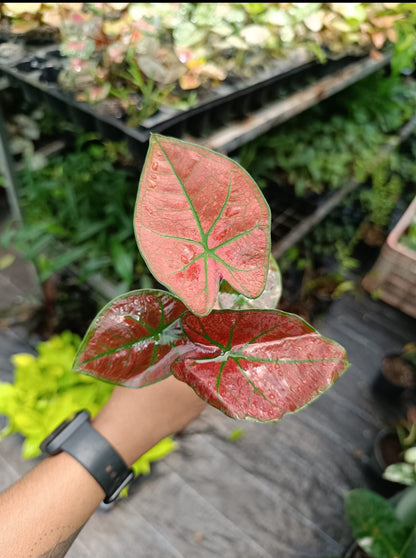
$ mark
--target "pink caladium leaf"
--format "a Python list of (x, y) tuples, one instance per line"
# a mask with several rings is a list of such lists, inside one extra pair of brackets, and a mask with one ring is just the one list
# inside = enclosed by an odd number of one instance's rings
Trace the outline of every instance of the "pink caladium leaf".
[(192, 312), (199, 316), (208, 315), (216, 302), (220, 280), (224, 279), (241, 294), (251, 298), (257, 298), (265, 288), (270, 252), (270, 210), (261, 192), (247, 172), (231, 159), (202, 147), (159, 135), (153, 135), (140, 183), (135, 213), (135, 231), (139, 248), (149, 268), (158, 281), (166, 286), (185, 303)]
[(172, 372), (179, 379), (189, 384), (201, 398), (233, 418), (273, 421), (280, 419), (284, 414), (295, 411), (307, 404), (328, 388), (347, 367), (345, 350), (338, 344), (322, 336), (312, 327), (296, 316), (275, 310), (225, 311), (212, 311), (208, 317), (197, 317), (186, 311), (182, 318), (183, 331), (196, 348), (179, 357), (172, 365)]
[(75, 358), (73, 369), (111, 382), (134, 387), (141, 387), (163, 379), (171, 374), (170, 365), (178, 356), (186, 344), (186, 340), (182, 332), (179, 319), (186, 309), (182, 302), (169, 293), (155, 290), (143, 290), (131, 292), (116, 298), (104, 307), (92, 323)]

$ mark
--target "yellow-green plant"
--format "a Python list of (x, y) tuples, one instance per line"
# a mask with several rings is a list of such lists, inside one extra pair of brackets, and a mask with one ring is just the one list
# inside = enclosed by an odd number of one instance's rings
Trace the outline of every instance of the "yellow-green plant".
[[(57, 426), (70, 415), (82, 409), (87, 409), (93, 417), (108, 400), (114, 388), (111, 384), (71, 371), (72, 363), (81, 340), (77, 335), (67, 331), (37, 345), (37, 355), (22, 353), (11, 356), (14, 367), (14, 383), (0, 382), (0, 413), (8, 416), (8, 423), (0, 433), (0, 439), (18, 431), (25, 439), (22, 448), (22, 455), (24, 459), (34, 458), (40, 454), (39, 446), (43, 439)], [(161, 459), (176, 447), (172, 438), (166, 438), (139, 459), (132, 467), (136, 474), (149, 474), (151, 462)]]

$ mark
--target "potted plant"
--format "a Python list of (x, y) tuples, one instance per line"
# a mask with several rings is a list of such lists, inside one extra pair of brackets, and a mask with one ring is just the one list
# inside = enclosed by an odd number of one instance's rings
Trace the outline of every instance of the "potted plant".
[(346, 556), (350, 558), (414, 558), (416, 554), (416, 484), (396, 497), (392, 502), (372, 491), (364, 489), (356, 489), (349, 492), (346, 498), (346, 512), (356, 542), (349, 550)]
[[(394, 471), (401, 471), (403, 465), (406, 460), (407, 451), (415, 445), (416, 439), (416, 407), (409, 407), (407, 411), (406, 418), (400, 420), (396, 423), (395, 428), (385, 428), (380, 431), (376, 437), (373, 445), (370, 462), (372, 471), (381, 479), (395, 483), (402, 482), (394, 478)], [(379, 491), (384, 493), (384, 488), (386, 489), (385, 493), (388, 495), (392, 492), (391, 488), (400, 488), (397, 484), (393, 487), (381, 481)]]
[(200, 397), (232, 418), (273, 421), (304, 406), (332, 385), (347, 366), (345, 351), (338, 344), (323, 337), (313, 328), (297, 316), (272, 309), (240, 309), (245, 306), (239, 300), (238, 309), (215, 310), (220, 284), (225, 282), (247, 299), (247, 307), (252, 308), (252, 299), (259, 300), (266, 287), (270, 258), (270, 212), (262, 193), (249, 175), (231, 159), (196, 145), (153, 134), (139, 186), (134, 221), (137, 243), (147, 265), (159, 283), (166, 286), (171, 292), (148, 289), (126, 293), (111, 301), (92, 322), (74, 361), (74, 370), (126, 386), (143, 387), (172, 375), (189, 384)]
[(383, 473), (383, 477), (387, 480), (405, 485), (410, 486), (416, 483), (416, 407), (411, 407), (408, 411), (406, 420), (399, 421), (397, 428), (397, 436), (402, 447), (401, 458), (398, 462), (388, 464)]
[(416, 213), (416, 196), (397, 224), (389, 235), (386, 242), (383, 246), (379, 257), (373, 268), (365, 277), (363, 281), (364, 288), (391, 305), (398, 308), (412, 317), (416, 317), (416, 251), (414, 250), (412, 240), (414, 233), (414, 221)]
[(374, 390), (378, 393), (386, 396), (390, 399), (400, 397), (403, 392), (414, 388), (416, 384), (416, 343), (408, 343), (402, 349), (400, 353), (393, 353), (385, 355), (382, 361), (380, 372), (376, 377), (373, 386)]

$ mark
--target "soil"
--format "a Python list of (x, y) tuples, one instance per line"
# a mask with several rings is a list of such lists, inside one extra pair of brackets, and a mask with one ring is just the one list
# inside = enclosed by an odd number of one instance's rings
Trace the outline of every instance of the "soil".
[(390, 382), (396, 386), (406, 388), (411, 388), (415, 387), (415, 374), (412, 366), (399, 355), (389, 355), (384, 358), (382, 364), (382, 373)]

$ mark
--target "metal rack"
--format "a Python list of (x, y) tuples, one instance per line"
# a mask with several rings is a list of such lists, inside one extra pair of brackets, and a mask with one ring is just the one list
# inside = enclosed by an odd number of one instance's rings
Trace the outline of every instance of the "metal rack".
[[(323, 65), (307, 62), (295, 67), (287, 63), (274, 75), (268, 75), (245, 88), (241, 86), (216, 92), (216, 97), (195, 108), (181, 113), (162, 113), (149, 118), (138, 128), (129, 128), (124, 121), (96, 113), (94, 106), (78, 102), (58, 89), (57, 84), (45, 83), (41, 78), (51, 56), (56, 56), (56, 50), (49, 49), (37, 55), (38, 62), (32, 68), (30, 61), (33, 57), (8, 65), (0, 64), (0, 75), (7, 75), (13, 83), (21, 88), (29, 99), (48, 104), (53, 109), (75, 120), (89, 128), (93, 127), (105, 137), (112, 139), (126, 138), (135, 145), (134, 149), (143, 155), (151, 132), (163, 131), (223, 153), (229, 153), (255, 138), (389, 64), (392, 56), (385, 54), (376, 60), (369, 57), (361, 58), (345, 58)], [(358, 185), (352, 182), (323, 201), (316, 199), (293, 199), (291, 203), (281, 211), (275, 212), (272, 224), (273, 254), (277, 258), (305, 235)], [(0, 159), (3, 163), (10, 206), (16, 219), (20, 219), (16, 177), (3, 122), (0, 118)], [(204, 130), (206, 134), (199, 138), (195, 133)], [(223, 124), (212, 129), (216, 122), (222, 120)]]

